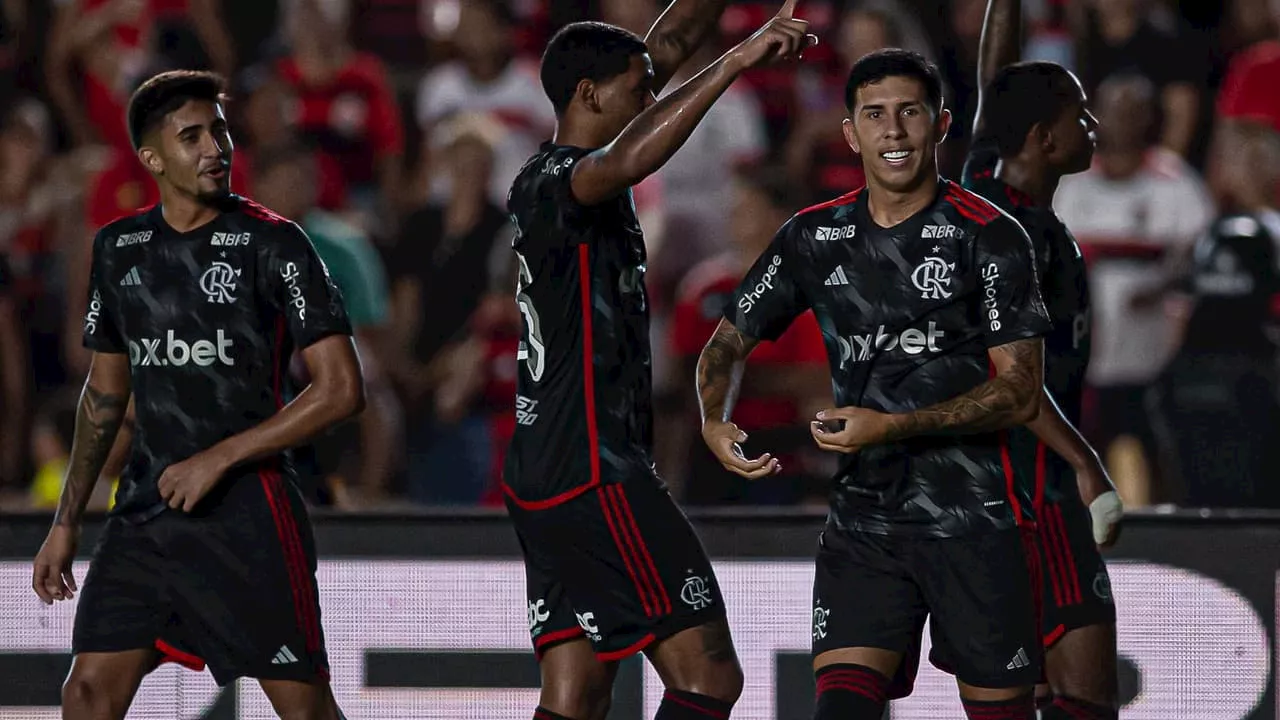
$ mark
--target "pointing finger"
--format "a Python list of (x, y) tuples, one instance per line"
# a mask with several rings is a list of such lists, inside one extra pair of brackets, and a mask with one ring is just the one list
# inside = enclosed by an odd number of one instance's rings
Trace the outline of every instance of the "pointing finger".
[(777, 17), (782, 18), (789, 18), (793, 17), (798, 1), (799, 0), (785, 0), (785, 1), (779, 11)]

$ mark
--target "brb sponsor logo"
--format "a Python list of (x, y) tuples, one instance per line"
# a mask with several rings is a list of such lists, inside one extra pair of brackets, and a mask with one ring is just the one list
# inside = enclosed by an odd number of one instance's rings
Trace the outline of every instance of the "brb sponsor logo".
[(142, 338), (138, 341), (129, 341), (129, 353), (131, 365), (141, 367), (167, 366), (181, 367), (190, 363), (200, 367), (207, 367), (218, 364), (230, 367), (235, 365), (231, 352), (233, 341), (227, 337), (224, 329), (218, 329), (214, 340), (202, 339), (190, 342), (176, 338), (173, 330), (168, 331), (165, 338)]
[(926, 329), (908, 328), (897, 334), (886, 332), (884, 325), (880, 325), (874, 333), (858, 334), (837, 338), (840, 348), (840, 363), (842, 368), (850, 362), (863, 362), (871, 359), (874, 354), (899, 349), (905, 354), (914, 356), (925, 352), (932, 354), (940, 352), (938, 341), (945, 336), (945, 332), (938, 330), (936, 321), (929, 321)]
[(745, 313), (749, 313), (764, 294), (773, 288), (776, 277), (781, 264), (781, 255), (774, 255), (771, 259), (764, 274), (752, 289), (748, 291), (739, 299), (738, 306)]
[(96, 333), (98, 323), (102, 310), (102, 302), (99, 290), (93, 290), (84, 322), (86, 332), (90, 334)]
[(251, 233), (236, 233), (216, 232), (212, 234), (210, 246), (228, 247), (245, 246), (249, 245), (251, 237)]
[(991, 332), (998, 332), (1002, 326), (998, 304), (998, 286), (1000, 278), (999, 266), (995, 263), (990, 263), (981, 270), (982, 284), (982, 300), (987, 320)]
[(820, 241), (835, 241), (853, 238), (856, 233), (856, 225), (848, 225), (841, 227), (818, 227), (815, 231), (815, 240)]
[(130, 233), (119, 236), (115, 246), (118, 248), (147, 243), (150, 239), (152, 235), (152, 231), (144, 231), (142, 232)]
[(280, 272), (284, 285), (287, 304), (296, 310), (299, 321), (305, 324), (306, 306), (306, 300), (299, 285), (300, 270), (294, 262), (287, 262)]

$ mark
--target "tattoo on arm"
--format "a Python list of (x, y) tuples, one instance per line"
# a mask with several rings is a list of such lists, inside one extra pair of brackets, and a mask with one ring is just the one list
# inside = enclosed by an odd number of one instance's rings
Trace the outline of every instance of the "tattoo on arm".
[(90, 384), (86, 384), (77, 409), (71, 455), (64, 485), (55, 516), (55, 524), (67, 526), (78, 525), (98, 477), (107, 458), (124, 417), (129, 398), (128, 393), (120, 394), (99, 391)]
[(726, 320), (722, 320), (700, 355), (697, 366), (697, 385), (703, 422), (709, 419), (728, 421), (737, 398), (747, 357), (759, 341), (743, 334)]
[(676, 0), (659, 18), (646, 36), (645, 41), (654, 65), (656, 92), (664, 86), (692, 54), (706, 41), (712, 30), (716, 27), (727, 4), (727, 0)]
[(974, 434), (1008, 428), (1028, 421), (1028, 415), (1038, 407), (1038, 399), (1042, 384), (1043, 345), (1039, 338), (1014, 341), (994, 348), (991, 352), (1004, 355), (1008, 365), (1007, 369), (984, 383), (953, 399), (911, 412), (891, 415), (891, 441), (926, 434)]

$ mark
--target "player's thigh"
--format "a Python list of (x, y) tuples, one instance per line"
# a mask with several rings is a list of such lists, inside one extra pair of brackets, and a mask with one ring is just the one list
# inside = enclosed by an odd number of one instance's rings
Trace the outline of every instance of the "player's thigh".
[(238, 677), (310, 683), (328, 679), (328, 668), (315, 575), (317, 562), (310, 522), (300, 494), (278, 475), (269, 474), (259, 479), (241, 479), (217, 510), (204, 515), (166, 514), (161, 528), (167, 554), (180, 569), (172, 587), (174, 636), (204, 661), (220, 685)]
[(1065, 633), (1057, 643), (1046, 651), (1046, 670), (1050, 688), (1054, 694), (1087, 701), (1098, 705), (1114, 707), (1118, 700), (1116, 629), (1114, 624), (1106, 623), (1075, 628)]
[(820, 537), (815, 562), (811, 632), (815, 671), (832, 664), (856, 664), (869, 667), (892, 679), (897, 675), (905, 655), (909, 653), (926, 620), (927, 610), (922, 590), (910, 575), (903, 554), (904, 543), (888, 537), (864, 533), (847, 533), (828, 527)]
[(71, 668), (62, 688), (62, 707), (68, 716), (87, 714), (97, 717), (124, 718), (138, 688), (146, 674), (156, 667), (160, 655), (153, 649), (135, 649), (113, 652), (88, 652), (75, 654)]
[(556, 508), (551, 521), (554, 571), (565, 587), (578, 623), (603, 661), (617, 661), (645, 650), (681, 632), (725, 617), (725, 609), (720, 587), (705, 551), (688, 520), (656, 478), (641, 477), (625, 484), (607, 484)]
[(132, 525), (114, 517), (107, 522), (94, 548), (88, 573), (84, 579), (76, 609), (72, 638), (72, 654), (110, 654), (126, 651), (155, 649), (171, 611), (164, 590), (169, 574), (168, 565), (145, 526)]
[(328, 683), (321, 680), (314, 680), (307, 682), (292, 680), (264, 680), (259, 680), (260, 686), (272, 705), (278, 717), (284, 720), (341, 720), (341, 715)]
[(1035, 559), (1027, 551), (1021, 531), (1015, 528), (971, 537), (924, 540), (914, 544), (912, 566), (923, 590), (931, 617), (932, 659), (939, 668), (954, 674), (964, 687), (1002, 691), (991, 694), (966, 694), (974, 699), (1002, 699), (1010, 694), (1003, 690), (1030, 690), (1040, 678), (1042, 666), (1042, 644), (1033, 585)]
[(611, 706), (612, 690), (618, 663), (599, 660), (589, 640), (581, 635), (573, 639), (557, 643), (539, 654), (539, 663), (541, 679), (540, 706), (565, 717), (586, 720), (604, 720)]

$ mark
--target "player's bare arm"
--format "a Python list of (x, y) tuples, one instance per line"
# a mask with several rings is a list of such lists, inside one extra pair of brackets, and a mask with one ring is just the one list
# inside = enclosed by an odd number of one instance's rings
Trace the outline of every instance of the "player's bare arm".
[(1078, 490), (1085, 506), (1090, 508), (1094, 521), (1095, 542), (1104, 547), (1113, 544), (1118, 536), (1123, 509), (1113, 483), (1094, 449), (1066, 419), (1048, 391), (1042, 388), (1040, 395), (1039, 411), (1035, 419), (1026, 424), (1045, 444), (1069, 463), (1076, 472)]
[(124, 418), (131, 392), (129, 359), (126, 354), (94, 353), (87, 378), (77, 408), (70, 458), (52, 528), (34, 561), (33, 588), (42, 601), (47, 604), (72, 597), (77, 587), (71, 570), (84, 511)]
[(978, 98), (975, 113), (975, 137), (980, 134), (984, 123), (983, 103), (985, 90), (1001, 69), (1018, 61), (1021, 56), (1022, 32), (1022, 0), (989, 0), (984, 20), (980, 43), (977, 78)]
[[(808, 22), (791, 17), (796, 0), (787, 0), (781, 11), (762, 28), (677, 89), (641, 113), (608, 145), (582, 158), (573, 167), (571, 180), (573, 196), (582, 205), (595, 205), (613, 198), (660, 168), (685, 142), (713, 104), (742, 72), (752, 67), (777, 60), (789, 60), (797, 57), (808, 47), (816, 43), (816, 38), (806, 33)], [(578, 92), (595, 93), (589, 81), (584, 81)], [(594, 98), (587, 98), (589, 106), (595, 104)]]
[[(863, 446), (897, 441), (920, 435), (940, 434), (955, 435), (975, 434), (1004, 429), (1033, 421), (1039, 412), (1039, 396), (1042, 391), (1043, 363), (1043, 342), (1039, 337), (1013, 341), (992, 348), (987, 352), (996, 373), (991, 379), (950, 400), (910, 412), (890, 414), (864, 408), (847, 407), (821, 411), (811, 426), (811, 432), (821, 449), (845, 453), (857, 452)], [(844, 428), (836, 431), (828, 424), (842, 422)]]
[(727, 4), (727, 0), (676, 0), (661, 14), (644, 39), (653, 63), (654, 77), (652, 88), (655, 93), (660, 92), (684, 63), (710, 36), (716, 27)]
[(760, 340), (744, 334), (726, 319), (722, 319), (699, 357), (696, 372), (696, 381), (702, 421), (702, 435), (705, 443), (726, 469), (748, 479), (756, 479), (780, 472), (782, 466), (767, 452), (754, 460), (746, 458), (741, 445), (748, 436), (731, 421), (732, 411), (739, 393), (747, 358)]
[(189, 512), (214, 486), (229, 469), (237, 465), (270, 457), (303, 443), (336, 424), (359, 413), (364, 408), (364, 381), (351, 336), (333, 335), (318, 341), (304, 349), (301, 354), (311, 380), (310, 384), (292, 401), (265, 421), (165, 470), (158, 483), (162, 498), (173, 508)]

